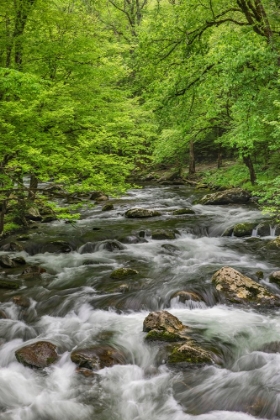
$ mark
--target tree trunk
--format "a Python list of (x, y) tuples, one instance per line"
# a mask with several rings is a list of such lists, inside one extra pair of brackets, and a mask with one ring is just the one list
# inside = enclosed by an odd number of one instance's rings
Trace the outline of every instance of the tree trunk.
[(189, 175), (195, 174), (195, 158), (194, 147), (194, 143), (192, 139), (189, 144)]
[(4, 228), (4, 223), (5, 215), (7, 211), (7, 202), (8, 201), (4, 200), (1, 202), (0, 219), (0, 236), (3, 232)]
[(217, 166), (218, 169), (222, 167), (222, 147), (219, 145), (218, 155)]
[(243, 155), (243, 161), (244, 163), (247, 167), (249, 169), (250, 177), (251, 184), (254, 185), (256, 180), (256, 176), (252, 160), (250, 155)]
[(36, 195), (36, 191), (38, 187), (38, 178), (33, 174), (31, 174), (30, 177), (29, 190), (28, 195), (28, 199), (32, 201), (34, 201)]

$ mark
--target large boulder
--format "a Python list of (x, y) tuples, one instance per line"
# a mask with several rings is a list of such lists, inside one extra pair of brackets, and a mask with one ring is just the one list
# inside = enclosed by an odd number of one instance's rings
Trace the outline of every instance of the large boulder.
[(245, 204), (249, 201), (251, 197), (250, 193), (240, 188), (232, 188), (234, 189), (229, 189), (224, 191), (220, 191), (215, 193), (205, 195), (200, 201), (200, 204), (209, 205), (216, 205), (239, 204)]
[(234, 303), (252, 303), (268, 305), (272, 305), (276, 304), (278, 306), (280, 303), (279, 297), (271, 293), (264, 287), (231, 267), (223, 267), (215, 273), (212, 278), (212, 281), (217, 291), (228, 301)]
[(159, 211), (146, 209), (142, 208), (134, 208), (132, 209), (128, 209), (130, 210), (126, 211), (125, 216), (128, 218), (145, 218), (159, 216), (162, 214)]
[(25, 218), (28, 220), (36, 221), (40, 221), (42, 220), (42, 216), (39, 211), (36, 207), (31, 207), (26, 211)]
[(34, 368), (44, 368), (54, 363), (58, 360), (57, 347), (52, 343), (45, 341), (41, 341), (25, 346), (19, 349), (14, 353), (18, 361), (19, 362), (26, 366)]
[(113, 366), (117, 364), (125, 364), (126, 362), (125, 357), (123, 353), (110, 346), (92, 346), (94, 347), (84, 349), (80, 349), (76, 350), (71, 353), (71, 360), (80, 367), (95, 370), (103, 369), (104, 368)]

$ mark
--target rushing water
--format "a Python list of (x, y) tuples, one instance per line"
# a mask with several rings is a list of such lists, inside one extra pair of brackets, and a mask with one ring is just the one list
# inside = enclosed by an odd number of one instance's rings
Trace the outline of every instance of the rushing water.
[[(211, 277), (215, 271), (225, 265), (231, 266), (256, 279), (256, 272), (261, 271), (265, 274), (262, 282), (276, 293), (280, 292), (277, 286), (269, 284), (268, 274), (280, 266), (278, 254), (267, 255), (263, 245), (268, 238), (247, 238), (221, 237), (224, 230), (241, 221), (261, 221), (263, 217), (258, 210), (245, 206), (209, 206), (195, 205), (193, 191), (185, 187), (144, 187), (114, 201), (115, 210), (103, 213), (100, 206), (85, 210), (82, 219), (74, 225), (56, 221), (29, 232), (29, 253), (21, 252), (12, 255), (23, 256), (28, 264), (39, 265), (48, 271), (38, 279), (24, 279), (20, 291), (0, 291), (1, 302), (0, 307), (8, 315), (8, 319), (0, 319), (0, 419), (8, 420), (247, 420), (256, 418), (280, 419), (280, 353), (266, 353), (260, 350), (263, 344), (280, 340), (280, 310), (259, 310), (218, 303), (211, 285)], [(196, 339), (217, 347), (223, 359), (223, 364), (173, 370), (167, 366), (160, 346), (146, 343), (143, 322), (149, 311), (166, 309), (191, 328)], [(76, 366), (71, 362), (70, 353), (77, 348), (84, 348), (99, 343), (108, 343), (125, 352), (128, 364), (101, 369), (94, 376), (86, 377), (76, 372)], [(24, 344), (40, 340), (49, 340), (58, 346), (60, 358), (57, 363), (41, 371), (34, 370), (17, 363), (14, 352)], [(111, 252), (100, 247), (93, 252), (81, 253), (84, 243), (123, 238), (140, 233), (146, 240), (137, 244), (126, 243), (123, 249)], [(162, 211), (162, 216), (149, 219), (126, 219), (123, 212), (132, 207), (154, 208)], [(71, 244), (73, 251), (66, 253), (44, 252), (44, 243), (61, 239)], [(129, 280), (112, 280), (109, 274), (118, 267), (131, 267), (140, 273)], [(151, 240), (151, 231), (158, 228), (176, 229), (176, 240)], [(203, 296), (204, 302), (187, 301), (183, 304), (173, 295), (180, 290), (191, 290)], [(27, 296), (31, 302), (30, 308), (22, 308), (14, 304), (11, 297), (19, 294)], [(195, 210), (195, 215), (173, 216), (172, 210), (188, 206)]]

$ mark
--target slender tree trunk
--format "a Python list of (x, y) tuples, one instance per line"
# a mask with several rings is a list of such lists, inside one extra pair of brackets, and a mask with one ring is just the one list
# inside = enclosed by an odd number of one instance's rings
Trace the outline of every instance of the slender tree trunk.
[(0, 218), (0, 236), (3, 232), (4, 228), (4, 223), (5, 215), (7, 211), (7, 200), (3, 200), (1, 203)]
[(256, 176), (254, 166), (250, 155), (243, 155), (243, 161), (244, 163), (247, 167), (249, 169), (250, 177), (251, 184), (254, 185), (256, 180)]
[(191, 175), (195, 173), (195, 157), (194, 146), (194, 142), (192, 139), (189, 144), (189, 175)]
[(30, 177), (29, 190), (28, 195), (28, 199), (32, 201), (34, 201), (36, 195), (36, 191), (38, 187), (38, 178), (33, 174), (31, 174)]
[(222, 149), (221, 145), (219, 145), (218, 154), (217, 167), (218, 169), (222, 167)]

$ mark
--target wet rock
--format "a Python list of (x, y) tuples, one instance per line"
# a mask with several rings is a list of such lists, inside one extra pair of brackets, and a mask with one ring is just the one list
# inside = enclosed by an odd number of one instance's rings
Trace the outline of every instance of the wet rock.
[(280, 353), (280, 341), (274, 341), (272, 342), (266, 343), (258, 350), (267, 353)]
[(0, 289), (8, 289), (15, 290), (20, 288), (20, 285), (16, 282), (13, 281), (0, 279)]
[(259, 284), (248, 277), (242, 274), (236, 270), (230, 267), (223, 267), (214, 274), (212, 278), (212, 281), (217, 291), (229, 301), (233, 303), (252, 303), (273, 305), (275, 304), (279, 305), (279, 298), (271, 293), (265, 288)]
[(54, 363), (58, 360), (57, 347), (53, 343), (45, 341), (41, 341), (25, 346), (19, 349), (14, 353), (19, 363), (29, 367), (36, 368), (44, 368)]
[(171, 230), (161, 229), (157, 229), (152, 231), (152, 239), (159, 240), (171, 240), (176, 239), (176, 237), (175, 232)]
[(16, 242), (10, 242), (1, 246), (0, 250), (2, 251), (13, 252), (20, 252), (24, 250), (23, 246), (20, 243)]
[(203, 300), (201, 296), (194, 292), (190, 291), (178, 291), (172, 295), (172, 298), (176, 298), (177, 297), (179, 298), (179, 302), (184, 303), (187, 301), (191, 300), (197, 302), (199, 302)]
[(123, 353), (110, 346), (94, 346), (90, 348), (76, 350), (71, 353), (71, 360), (81, 368), (85, 368), (93, 370), (97, 370), (102, 369), (106, 367), (111, 367), (118, 364), (125, 364), (126, 362), (125, 357)]
[(248, 192), (242, 189), (238, 188), (232, 188), (234, 189), (229, 189), (224, 191), (220, 191), (215, 193), (205, 195), (200, 201), (201, 204), (208, 205), (216, 205), (239, 204), (246, 204), (250, 200), (251, 194)]
[(8, 317), (4, 311), (2, 310), (0, 310), (0, 319), (7, 319)]
[(27, 211), (25, 215), (25, 218), (28, 220), (37, 221), (41, 221), (42, 219), (42, 217), (39, 211), (36, 207), (30, 207)]
[(121, 284), (118, 289), (119, 292), (122, 293), (127, 293), (129, 290), (130, 289), (128, 284), (124, 283), (125, 284)]
[(279, 250), (280, 246), (280, 236), (277, 236), (276, 238), (270, 241), (266, 244), (267, 249), (275, 250)]
[(252, 232), (252, 231), (256, 226), (256, 224), (254, 223), (239, 223), (234, 226), (233, 231), (234, 236), (238, 237), (251, 236)]
[(280, 271), (276, 271), (272, 273), (271, 273), (269, 277), (270, 282), (275, 283), (278, 285), (280, 285)]
[(43, 245), (42, 249), (41, 250), (42, 253), (68, 253), (72, 251), (73, 251), (73, 249), (70, 243), (67, 242), (62, 240), (57, 240), (55, 241), (51, 241)]
[(233, 235), (233, 231), (234, 227), (233, 226), (228, 228), (222, 233), (221, 237), (222, 235), (222, 237), (227, 236), (231, 236)]
[(43, 216), (41, 221), (43, 222), (41, 223), (49, 223), (53, 221), (56, 221), (57, 219), (57, 217), (55, 215), (51, 214)]
[(16, 237), (17, 241), (26, 241), (30, 239), (30, 236), (28, 235), (20, 235)]
[(128, 235), (117, 239), (120, 241), (120, 242), (129, 244), (133, 244), (137, 243), (146, 242), (146, 241), (139, 237), (135, 235)]
[(92, 200), (97, 200), (101, 197), (105, 196), (105, 194), (103, 192), (99, 191), (92, 191), (90, 194), (89, 199)]
[(262, 237), (267, 236), (269, 236), (271, 233), (271, 228), (269, 223), (260, 223), (257, 227), (257, 235)]
[(28, 308), (30, 305), (30, 299), (25, 296), (19, 295), (12, 297), (13, 304), (14, 303), (18, 306), (22, 307), (23, 308)]
[(168, 312), (166, 311), (159, 311), (155, 312), (151, 312), (145, 319), (143, 323), (143, 331), (148, 333), (145, 340), (152, 341), (163, 341), (172, 342), (181, 341), (187, 338), (186, 334), (187, 327), (177, 318)]
[(78, 368), (80, 367), (76, 368), (76, 372), (79, 374), (83, 375), (84, 377), (89, 378), (89, 377), (92, 378), (96, 376), (97, 374), (91, 370), (86, 368)]
[(31, 278), (34, 277), (39, 276), (47, 271), (43, 268), (39, 266), (29, 266), (25, 268), (22, 273), (21, 273), (23, 277), (27, 278)]
[(12, 268), (16, 266), (16, 264), (10, 257), (6, 255), (2, 255), (1, 257), (0, 255), (0, 266), (4, 268)]
[(16, 266), (24, 265), (26, 264), (26, 260), (22, 257), (16, 257), (11, 260), (16, 264)]
[(210, 352), (200, 347), (197, 343), (191, 340), (182, 345), (174, 348), (172, 352), (168, 357), (168, 364), (194, 364), (198, 365), (205, 364), (213, 364), (215, 360), (214, 355)]
[(130, 268), (119, 268), (115, 270), (110, 274), (110, 278), (119, 280), (120, 279), (126, 278), (132, 276), (134, 276), (138, 274), (138, 271)]
[(93, 242), (88, 242), (81, 247), (79, 251), (82, 254), (95, 252), (101, 250), (106, 250), (111, 252), (119, 250), (122, 250), (126, 248), (124, 245), (117, 240), (103, 240), (105, 241)]
[(108, 203), (106, 204), (102, 207), (102, 211), (110, 211), (114, 209), (114, 207), (112, 203)]
[(182, 215), (191, 214), (195, 214), (195, 211), (189, 208), (180, 208), (182, 209), (177, 209), (172, 212), (173, 215)]
[(177, 252), (181, 250), (176, 246), (171, 244), (162, 244), (161, 247), (162, 248), (172, 254), (176, 253)]
[(159, 211), (146, 209), (142, 208), (132, 208), (134, 209), (130, 209), (125, 213), (125, 217), (130, 218), (144, 218), (160, 216), (161, 214)]

